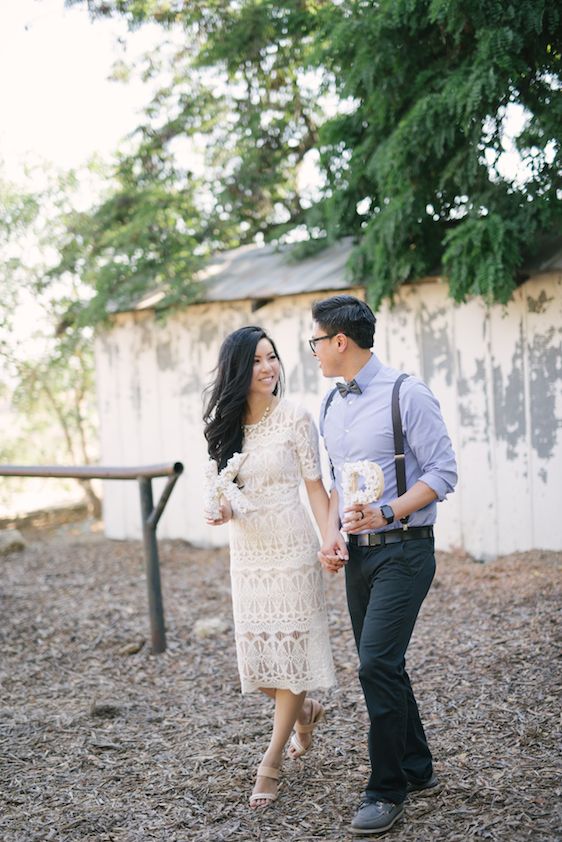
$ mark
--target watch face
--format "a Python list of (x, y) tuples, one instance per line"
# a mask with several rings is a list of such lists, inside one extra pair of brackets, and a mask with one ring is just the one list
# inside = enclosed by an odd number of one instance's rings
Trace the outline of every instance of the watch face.
[(386, 519), (387, 523), (394, 521), (394, 514), (392, 509), (389, 505), (385, 505), (381, 507), (381, 512), (384, 518)]

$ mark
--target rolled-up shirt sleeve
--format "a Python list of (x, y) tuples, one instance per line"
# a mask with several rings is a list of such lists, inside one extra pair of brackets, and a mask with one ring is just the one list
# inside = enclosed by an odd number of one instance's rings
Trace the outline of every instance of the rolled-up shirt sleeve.
[(405, 381), (400, 396), (403, 429), (408, 445), (416, 459), (422, 473), (417, 480), (425, 483), (435, 492), (439, 501), (443, 501), (454, 489), (457, 481), (457, 468), (455, 454), (441, 412), (438, 400), (422, 381), (412, 378), (410, 382)]

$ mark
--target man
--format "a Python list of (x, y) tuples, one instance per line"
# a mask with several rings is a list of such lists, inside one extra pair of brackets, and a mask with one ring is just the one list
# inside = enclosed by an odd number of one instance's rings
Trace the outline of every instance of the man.
[[(404, 446), (406, 490), (398, 491), (391, 406), (393, 387), (401, 373), (382, 364), (372, 351), (376, 317), (366, 303), (346, 294), (315, 302), (312, 309), (314, 324), (310, 344), (325, 377), (342, 376), (346, 381), (324, 399), (320, 425), (332, 466), (333, 478), (330, 507), (330, 533), (318, 556), (327, 570), (334, 572), (345, 565), (347, 599), (360, 661), (359, 674), (370, 718), (369, 745), (371, 772), (362, 803), (352, 822), (351, 832), (364, 835), (386, 832), (402, 815), (404, 802), (408, 793), (437, 791), (438, 783), (415, 699), (405, 667), (405, 655), (420, 607), (432, 582), (435, 570), (433, 530), (437, 502), (453, 491), (457, 479), (455, 457), (436, 398), (422, 381), (410, 375), (400, 384), (399, 405)], [(378, 462), (384, 474), (384, 489), (381, 499), (369, 504), (344, 506), (342, 486), (343, 464), (362, 460)], [(348, 534), (347, 548), (339, 528)]]

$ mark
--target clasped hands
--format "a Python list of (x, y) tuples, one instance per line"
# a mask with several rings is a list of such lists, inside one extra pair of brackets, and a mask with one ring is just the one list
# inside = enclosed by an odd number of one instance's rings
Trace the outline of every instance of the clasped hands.
[[(366, 504), (356, 504), (345, 507), (341, 529), (349, 534), (356, 534), (366, 531), (374, 531), (383, 527), (387, 523), (379, 508)], [(326, 537), (318, 554), (318, 558), (327, 572), (336, 573), (345, 565), (349, 558), (347, 545), (340, 531), (336, 530), (329, 533)]]

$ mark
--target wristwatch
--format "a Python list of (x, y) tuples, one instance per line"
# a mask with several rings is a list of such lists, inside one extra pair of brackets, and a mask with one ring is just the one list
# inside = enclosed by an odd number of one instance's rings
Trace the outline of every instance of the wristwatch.
[(395, 516), (392, 507), (388, 505), (384, 505), (380, 507), (382, 517), (386, 520), (387, 525), (391, 523), (395, 520)]

